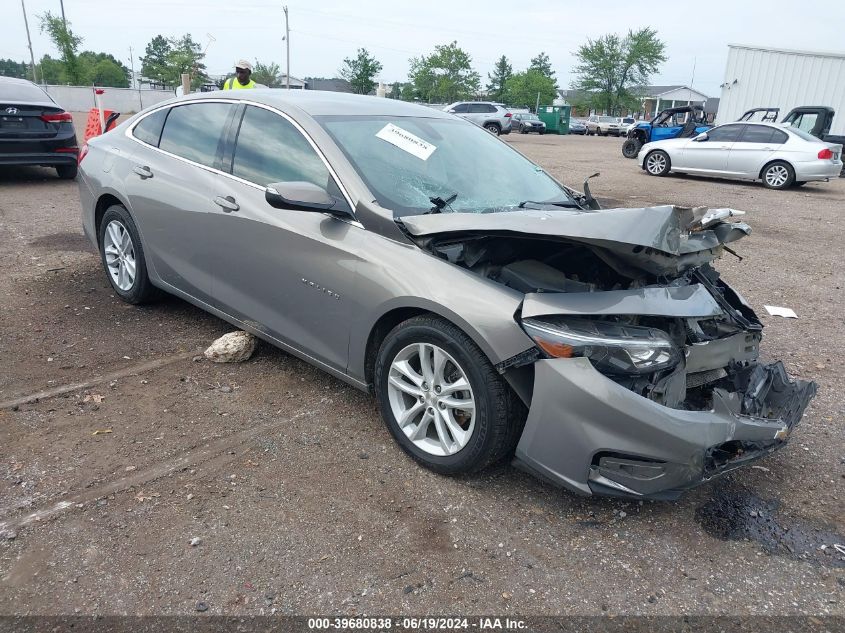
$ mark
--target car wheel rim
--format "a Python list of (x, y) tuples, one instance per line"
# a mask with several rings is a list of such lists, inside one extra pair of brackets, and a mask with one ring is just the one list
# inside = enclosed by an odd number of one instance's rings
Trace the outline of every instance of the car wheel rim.
[(454, 455), (466, 446), (474, 430), (476, 414), (476, 408), (472, 389), (464, 371), (453, 357), (440, 347), (427, 343), (418, 343), (406, 347), (398, 353), (391, 364), (388, 379), (388, 398), (392, 413), (400, 429), (416, 447), (428, 454), (438, 456)]
[(776, 165), (769, 169), (766, 174), (766, 180), (769, 185), (776, 187), (784, 185), (788, 178), (788, 171), (784, 166)]
[(663, 171), (666, 165), (666, 161), (665, 157), (661, 154), (654, 154), (649, 156), (647, 165), (649, 172), (654, 174), (659, 173)]
[(136, 261), (134, 247), (130, 234), (124, 225), (120, 221), (114, 220), (107, 225), (104, 236), (104, 249), (106, 264), (113, 283), (121, 290), (126, 291), (130, 290), (134, 284), (136, 273)]
[(497, 127), (492, 125), (487, 127), (487, 130), (491, 133), (498, 136), (499, 132)]

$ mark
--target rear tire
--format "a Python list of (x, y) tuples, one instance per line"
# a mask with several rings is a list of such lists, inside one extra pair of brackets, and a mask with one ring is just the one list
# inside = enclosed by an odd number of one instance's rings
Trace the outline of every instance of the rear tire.
[(496, 136), (499, 136), (501, 132), (499, 125), (494, 123), (487, 123), (484, 127), (487, 131)]
[[(445, 475), (454, 475), (477, 471), (504, 458), (514, 450), (524, 425), (526, 409), (484, 354), (468, 336), (453, 324), (433, 315), (422, 315), (401, 323), (388, 334), (379, 350), (374, 373), (374, 389), (383, 419), (393, 437), (405, 452), (426, 468)], [(466, 384), (464, 389), (449, 392), (442, 407), (437, 395), (463, 379)], [(423, 349), (434, 371), (430, 374), (433, 385), (426, 380), (420, 353)], [(429, 350), (447, 357), (437, 372), (437, 355), (429, 356)], [(471, 411), (454, 406), (455, 402), (473, 404)], [(405, 426), (400, 425), (397, 415), (406, 418)], [(440, 449), (447, 446), (455, 450), (451, 452)], [(447, 438), (445, 444), (440, 433), (441, 429)]]
[(648, 174), (655, 176), (666, 176), (671, 171), (671, 162), (667, 153), (662, 150), (654, 150), (647, 155), (644, 160), (644, 166)]
[(150, 281), (146, 268), (144, 252), (138, 231), (131, 216), (122, 205), (113, 205), (106, 210), (99, 227), (98, 243), (102, 262), (108, 279), (115, 293), (124, 301), (131, 304), (141, 304), (150, 302), (160, 297), (161, 291), (154, 287)]
[(781, 190), (789, 188), (795, 181), (795, 175), (794, 170), (791, 165), (783, 161), (775, 161), (765, 167), (761, 173), (761, 179), (765, 187), (772, 189)]
[(60, 179), (72, 180), (76, 178), (78, 171), (78, 165), (74, 164), (72, 165), (62, 165), (56, 166), (57, 174)]
[(623, 143), (622, 149), (622, 153), (624, 157), (631, 159), (635, 159), (637, 156), (642, 146), (640, 142), (636, 139), (630, 138)]

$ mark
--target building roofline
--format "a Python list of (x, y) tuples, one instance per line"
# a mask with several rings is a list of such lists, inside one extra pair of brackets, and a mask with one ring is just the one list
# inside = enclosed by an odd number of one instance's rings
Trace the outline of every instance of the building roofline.
[(821, 51), (814, 51), (782, 48), (754, 45), (729, 43), (727, 47), (741, 49), (790, 54), (818, 57), (828, 57), (832, 58), (845, 59), (845, 52)]
[(685, 85), (679, 85), (671, 89), (655, 95), (649, 95), (652, 97), (659, 97), (669, 93), (684, 89), (694, 92), (707, 98), (710, 98), (706, 94), (700, 91)]

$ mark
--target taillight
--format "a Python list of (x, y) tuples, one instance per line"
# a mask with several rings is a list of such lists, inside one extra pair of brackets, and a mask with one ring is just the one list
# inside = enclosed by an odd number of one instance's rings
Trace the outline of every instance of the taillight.
[(72, 122), (72, 115), (68, 112), (60, 112), (58, 113), (50, 113), (41, 115), (40, 117), (43, 121), (48, 122)]
[(511, 112), (507, 112), (504, 116), (507, 118), (508, 118), (512, 117), (512, 113)]
[(89, 147), (87, 142), (85, 143), (84, 143), (78, 155), (78, 164), (82, 164), (81, 163), (87, 154), (89, 150)]
[(821, 150), (820, 150), (818, 154), (818, 158), (821, 159), (832, 159), (833, 157), (833, 153), (829, 148), (825, 148)]

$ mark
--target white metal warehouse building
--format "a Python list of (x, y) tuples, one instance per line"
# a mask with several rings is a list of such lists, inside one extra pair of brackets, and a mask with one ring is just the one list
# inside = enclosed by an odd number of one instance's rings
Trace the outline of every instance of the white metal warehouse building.
[(716, 121), (720, 124), (736, 120), (747, 110), (758, 107), (780, 107), (779, 121), (793, 108), (800, 106), (829, 106), (836, 110), (830, 134), (845, 135), (845, 53), (813, 52), (730, 44), (725, 76)]

